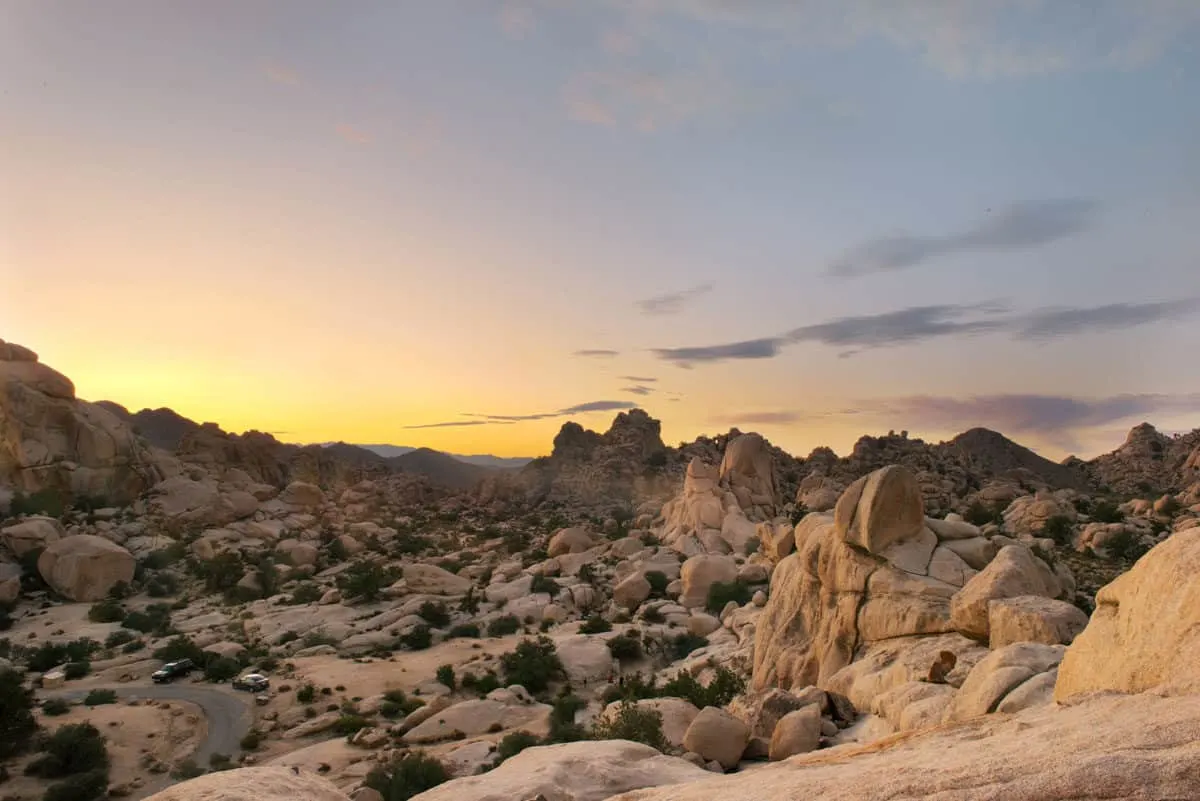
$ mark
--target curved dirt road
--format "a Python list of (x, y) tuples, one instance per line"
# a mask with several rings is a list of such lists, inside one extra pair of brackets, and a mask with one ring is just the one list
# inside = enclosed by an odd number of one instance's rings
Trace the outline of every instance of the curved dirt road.
[[(250, 728), (252, 721), (251, 706), (242, 696), (213, 687), (190, 684), (170, 684), (143, 686), (126, 685), (94, 686), (84, 690), (55, 691), (39, 693), (42, 698), (59, 697), (71, 700), (81, 700), (93, 689), (113, 690), (121, 700), (147, 699), (184, 701), (201, 707), (207, 721), (207, 734), (191, 756), (197, 765), (206, 769), (211, 755), (218, 753), (234, 757), (240, 752), (240, 741)], [(134, 797), (143, 797), (164, 788), (175, 781), (165, 775), (160, 777), (151, 777)]]

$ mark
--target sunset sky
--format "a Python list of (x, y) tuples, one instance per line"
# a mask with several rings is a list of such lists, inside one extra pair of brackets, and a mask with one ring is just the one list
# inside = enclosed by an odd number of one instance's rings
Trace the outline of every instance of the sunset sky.
[(542, 455), (565, 419), (603, 430), (618, 409), (638, 405), (662, 420), (667, 443), (742, 427), (801, 455), (824, 443), (844, 454), (860, 434), (904, 429), (934, 441), (983, 424), (1056, 458), (1111, 449), (1142, 419), (1170, 431), (1200, 426), (1200, 6), (1196, 0), (260, 0), (0, 0), (0, 337), (27, 345), (75, 381), (80, 397), (176, 411), (236, 431), (257, 427), (292, 442), (340, 441), (423, 445), (465, 454)]

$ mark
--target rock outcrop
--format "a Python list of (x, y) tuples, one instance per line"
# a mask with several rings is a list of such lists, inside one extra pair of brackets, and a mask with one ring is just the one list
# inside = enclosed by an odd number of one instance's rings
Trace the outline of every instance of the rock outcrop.
[(104, 599), (118, 582), (130, 583), (134, 577), (135, 560), (127, 550), (106, 539), (92, 535), (73, 535), (50, 543), (38, 558), (37, 567), (43, 579), (59, 594), (74, 601), (89, 602)]
[(349, 801), (349, 797), (337, 789), (333, 784), (312, 773), (296, 772), (284, 767), (250, 767), (212, 773), (180, 783), (148, 797), (147, 801)]

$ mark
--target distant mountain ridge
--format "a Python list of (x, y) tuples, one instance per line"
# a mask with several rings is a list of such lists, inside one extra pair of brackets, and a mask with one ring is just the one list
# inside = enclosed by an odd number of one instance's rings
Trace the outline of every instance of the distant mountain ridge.
[[(475, 454), (469, 455), (441, 452), (461, 462), (479, 466), (500, 469), (518, 469), (533, 461), (534, 457), (502, 457), (486, 454)], [(385, 444), (358, 444), (357, 447), (374, 452), (388, 459), (403, 456), (419, 450), (431, 450), (426, 448)]]

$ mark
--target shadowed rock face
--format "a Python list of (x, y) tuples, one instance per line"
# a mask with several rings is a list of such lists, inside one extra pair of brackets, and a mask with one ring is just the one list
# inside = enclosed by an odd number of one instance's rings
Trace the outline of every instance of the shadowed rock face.
[(38, 355), (28, 349), (0, 341), (0, 485), (7, 484), (28, 493), (49, 489), (66, 495), (103, 497), (113, 502), (128, 502), (163, 476), (144, 445), (124, 423), (104, 408), (77, 399), (71, 380), (36, 360)]

